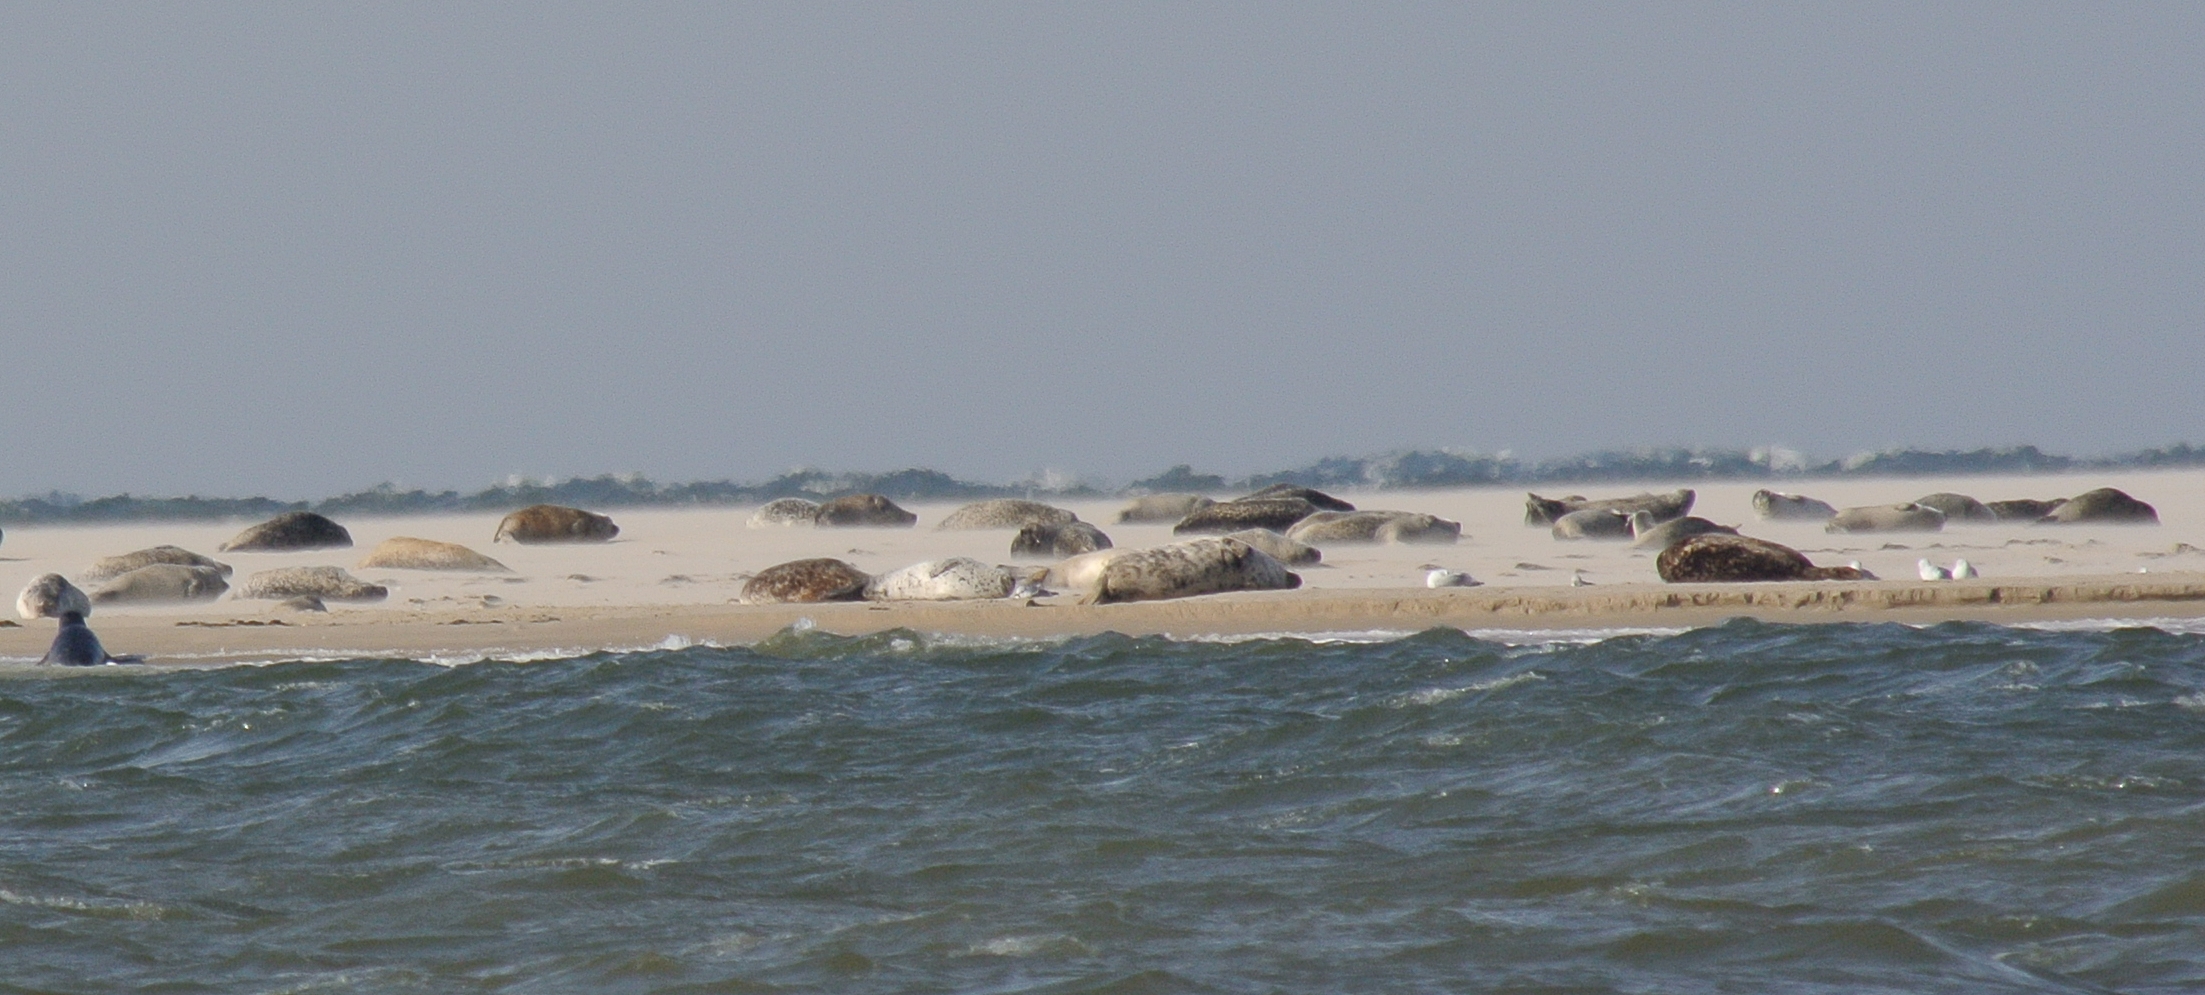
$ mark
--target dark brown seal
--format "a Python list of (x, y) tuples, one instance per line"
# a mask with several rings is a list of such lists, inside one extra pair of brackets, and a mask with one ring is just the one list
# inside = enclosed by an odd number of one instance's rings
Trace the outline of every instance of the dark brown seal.
[(1783, 545), (1751, 537), (1721, 533), (1707, 533), (1688, 537), (1668, 546), (1656, 559), (1657, 572), (1663, 581), (1677, 583), (1785, 581), (1790, 580), (1856, 580), (1869, 579), (1856, 567), (1818, 567), (1799, 552)]
[(1316, 489), (1286, 484), (1274, 484), (1237, 499), (1237, 501), (1249, 501), (1297, 498), (1307, 501), (1320, 510), (1348, 512), (1357, 510), (1353, 504)]
[(747, 581), (741, 591), (741, 601), (750, 604), (811, 603), (861, 599), (870, 576), (848, 562), (831, 558), (810, 558), (782, 563), (759, 572)]
[(917, 515), (898, 506), (886, 497), (876, 494), (859, 494), (835, 498), (822, 503), (815, 516), (815, 525), (829, 527), (910, 527), (916, 523)]
[(235, 552), (283, 551), (349, 547), (354, 543), (346, 529), (326, 517), (313, 512), (297, 511), (282, 514), (245, 530), (232, 539), (218, 547), (218, 551)]
[(2100, 488), (2076, 495), (2046, 514), (2039, 522), (2046, 524), (2160, 524), (2155, 509), (2151, 505), (2134, 498), (2117, 488)]
[(1021, 529), (1012, 541), (1010, 555), (1057, 559), (1114, 547), (1107, 535), (1090, 523), (1073, 521), (1058, 524), (1030, 524)]
[(545, 504), (520, 509), (504, 517), (494, 534), (493, 542), (509, 541), (522, 544), (606, 542), (619, 534), (619, 528), (609, 517), (575, 508)]

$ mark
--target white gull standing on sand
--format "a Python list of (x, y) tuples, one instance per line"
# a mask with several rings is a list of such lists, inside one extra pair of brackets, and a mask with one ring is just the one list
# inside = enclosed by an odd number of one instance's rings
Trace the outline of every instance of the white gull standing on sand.
[(1926, 558), (1918, 559), (1918, 574), (1923, 581), (1940, 581), (1952, 579), (1952, 573), (1944, 568), (1931, 563)]

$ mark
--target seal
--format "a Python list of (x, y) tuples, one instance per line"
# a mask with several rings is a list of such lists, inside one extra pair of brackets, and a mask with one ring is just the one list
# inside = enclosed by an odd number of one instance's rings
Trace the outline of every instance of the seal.
[(1632, 514), (1628, 520), (1633, 537), (1632, 548), (1664, 549), (1678, 541), (1693, 535), (1718, 533), (1737, 534), (1736, 527), (1724, 526), (1698, 516), (1686, 516), (1657, 523), (1649, 512), (1639, 511)]
[(1009, 596), (1015, 579), (1011, 571), (962, 556), (921, 562), (876, 576), (863, 586), (862, 596), (867, 600), (886, 601), (936, 601), (999, 599)]
[(848, 562), (831, 558), (809, 558), (782, 563), (758, 572), (745, 583), (739, 599), (746, 604), (811, 603), (860, 599), (871, 577)]
[(1177, 493), (1140, 496), (1118, 512), (1115, 521), (1120, 524), (1168, 523), (1180, 521), (1195, 511), (1217, 503), (1213, 499), (1203, 495)]
[(1825, 531), (1831, 533), (1901, 532), (1941, 532), (1945, 522), (1945, 515), (1935, 509), (1911, 503), (1906, 504), (1856, 507), (1843, 509), (1826, 524)]
[(173, 545), (162, 545), (97, 560), (79, 574), (84, 580), (95, 582), (104, 581), (143, 567), (158, 564), (172, 564), (215, 568), (225, 577), (233, 573), (230, 566)]
[(887, 498), (876, 494), (860, 494), (835, 498), (822, 503), (815, 516), (815, 525), (829, 527), (911, 527), (917, 522), (917, 515), (903, 509)]
[(1103, 569), (1112, 560), (1129, 552), (1130, 550), (1113, 548), (1070, 557), (1050, 567), (1041, 582), (1065, 591), (1090, 591), (1100, 583)]
[(1858, 567), (1819, 567), (1791, 547), (1760, 539), (1725, 533), (1709, 533), (1687, 537), (1665, 549), (1656, 558), (1656, 571), (1663, 581), (1673, 583), (1784, 581), (1793, 580), (1869, 580)]
[(1218, 503), (1195, 510), (1173, 527), (1174, 534), (1222, 534), (1252, 528), (1262, 528), (1283, 533), (1289, 530), (1295, 523), (1319, 510), (1317, 506), (1301, 497), (1269, 499), (1248, 499)]
[(2112, 524), (2157, 525), (2159, 521), (2154, 507), (2133, 497), (2118, 489), (2109, 487), (2091, 490), (2067, 500), (2038, 521), (2042, 524)]
[(1285, 536), (1292, 541), (1312, 545), (1366, 543), (1383, 544), (1415, 543), (1452, 544), (1460, 539), (1461, 523), (1426, 514), (1402, 511), (1371, 510), (1349, 512), (1321, 511), (1306, 517), (1288, 530)]
[(168, 563), (154, 563), (129, 571), (111, 579), (90, 595), (95, 604), (151, 604), (211, 601), (221, 596), (230, 586), (216, 567)]
[(281, 568), (256, 572), (247, 578), (234, 597), (241, 599), (281, 600), (310, 595), (329, 601), (373, 602), (383, 600), (389, 592), (386, 587), (362, 581), (336, 565)]
[(33, 579), (20, 594), (17, 603), (18, 614), (26, 620), (47, 617), (60, 617), (68, 611), (87, 616), (92, 612), (91, 602), (85, 593), (61, 575), (49, 573)]
[(1914, 504), (1935, 509), (1945, 515), (1947, 524), (1966, 522), (1985, 523), (1998, 521), (1998, 514), (1983, 503), (1969, 496), (1947, 492), (1939, 492), (1915, 499)]
[(1588, 508), (1567, 513), (1556, 519), (1550, 530), (1556, 540), (1572, 541), (1589, 539), (1602, 540), (1628, 540), (1632, 535), (1628, 512), (1613, 508)]
[(955, 509), (936, 526), (937, 530), (947, 531), (1003, 529), (1017, 530), (1032, 525), (1059, 525), (1079, 520), (1072, 511), (1037, 502), (1019, 499), (997, 499), (970, 503)]
[(571, 507), (546, 504), (538, 504), (515, 511), (503, 518), (494, 533), (492, 543), (509, 541), (518, 544), (588, 543), (609, 541), (619, 534), (619, 527), (607, 516)]
[(1235, 501), (1251, 501), (1296, 498), (1307, 501), (1320, 510), (1348, 512), (1357, 510), (1355, 505), (1316, 489), (1282, 483), (1268, 486), (1237, 499)]
[(459, 544), (409, 537), (393, 537), (380, 543), (355, 565), (362, 569), (378, 568), (472, 572), (511, 572), (504, 564)]
[(2064, 503), (2065, 499), (2038, 500), (2024, 499), (2015, 499), (1987, 502), (1986, 506), (2002, 521), (2021, 521), (2034, 522), (2048, 515), (2060, 505)]
[(295, 511), (282, 514), (246, 529), (230, 540), (218, 546), (218, 552), (269, 552), (351, 547), (353, 543), (348, 531), (325, 516), (310, 511)]
[(1301, 578), (1274, 559), (1244, 543), (1221, 538), (1205, 538), (1127, 552), (1110, 560), (1102, 569), (1095, 585), (1082, 595), (1082, 604), (1103, 604), (1177, 598), (1232, 591), (1291, 589), (1300, 586)]
[(1112, 548), (1113, 544), (1109, 537), (1094, 525), (1076, 520), (1058, 524), (1032, 523), (1021, 529), (1011, 542), (1010, 555), (1055, 559)]
[(1653, 514), (1657, 521), (1663, 521), (1689, 514), (1697, 495), (1692, 489), (1681, 489), (1665, 494), (1643, 493), (1627, 497), (1592, 500), (1575, 495), (1560, 499), (1548, 499), (1527, 491), (1526, 512), (1526, 526), (1552, 526), (1568, 514), (1590, 510), (1608, 510), (1617, 512), (1626, 517), (1633, 512), (1643, 510)]
[(1318, 564), (1322, 558), (1322, 552), (1316, 547), (1293, 540), (1277, 532), (1266, 529), (1248, 529), (1225, 534), (1223, 538), (1240, 541), (1261, 551), (1288, 566), (1306, 566)]
[(814, 525), (820, 505), (816, 502), (794, 497), (784, 497), (768, 502), (752, 515), (746, 524), (751, 528), (809, 526)]
[(57, 635), (39, 664), (69, 666), (95, 666), (109, 664), (143, 663), (142, 657), (134, 656), (115, 656), (108, 653), (86, 623), (84, 613), (71, 610), (61, 613)]
[(1825, 521), (1837, 515), (1837, 509), (1827, 502), (1804, 496), (1762, 489), (1756, 491), (1751, 497), (1751, 503), (1758, 516), (1764, 520), (1792, 520)]

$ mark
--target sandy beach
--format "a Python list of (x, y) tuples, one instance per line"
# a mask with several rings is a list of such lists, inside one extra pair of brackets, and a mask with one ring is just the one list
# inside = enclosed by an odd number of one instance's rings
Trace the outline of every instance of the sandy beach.
[[(987, 637), (1036, 637), (1103, 632), (1204, 636), (1400, 632), (1443, 626), (1473, 631), (1680, 628), (1745, 616), (1785, 622), (1990, 620), (2004, 622), (2205, 617), (2205, 470), (2052, 476), (1811, 480), (1780, 487), (1845, 506), (1901, 502), (1941, 490), (1987, 499), (2062, 497), (2100, 486), (2116, 486), (2157, 507), (2158, 527), (1953, 524), (1937, 534), (1827, 534), (1819, 522), (1759, 522), (1748, 501), (1760, 483), (1573, 485), (1553, 492), (1610, 496), (1693, 485), (1700, 495), (1693, 513), (1799, 549), (1820, 564), (1859, 561), (1884, 581), (1810, 584), (1666, 585), (1655, 576), (1652, 552), (1617, 542), (1563, 542), (1523, 523), (1523, 490), (1514, 488), (1339, 493), (1362, 508), (1424, 511), (1463, 523), (1457, 545), (1327, 546), (1323, 565), (1301, 568), (1302, 589), (1107, 606), (1078, 605), (1071, 596), (992, 602), (745, 606), (734, 602), (749, 573), (790, 559), (833, 555), (875, 573), (946, 555), (1015, 563), (1008, 531), (939, 531), (933, 527), (959, 503), (907, 504), (921, 520), (909, 529), (747, 528), (752, 508), (608, 509), (623, 530), (610, 544), (538, 546), (490, 543), (500, 514), (346, 519), (355, 548), (287, 553), (217, 553), (215, 548), (251, 522), (9, 528), (0, 549), (0, 585), (13, 592), (41, 573), (75, 575), (97, 558), (160, 544), (180, 545), (234, 566), (233, 586), (254, 572), (285, 566), (336, 565), (391, 589), (388, 600), (312, 614), (239, 598), (161, 607), (100, 606), (92, 622), (111, 650), (171, 663), (376, 655), (422, 658), (542, 655), (698, 643), (749, 644), (807, 618), (821, 630), (852, 635), (893, 629)], [(487, 574), (356, 568), (369, 549), (394, 535), (458, 542), (502, 561), (512, 572)], [(1170, 542), (1169, 525), (1116, 525), (1121, 499), (1057, 502), (1102, 527), (1122, 549)], [(40, 620), (0, 629), (0, 659), (35, 660), (52, 636), (52, 623)], [(1917, 558), (1945, 564), (1964, 556), (1982, 572), (1978, 581), (1927, 583), (1914, 579)], [(1469, 572), (1482, 587), (1430, 590), (1422, 578), (1432, 565)]]

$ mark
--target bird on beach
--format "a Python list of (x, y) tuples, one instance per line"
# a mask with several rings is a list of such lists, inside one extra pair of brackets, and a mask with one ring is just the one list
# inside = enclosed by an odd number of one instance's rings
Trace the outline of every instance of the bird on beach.
[(1952, 579), (1975, 579), (1980, 577), (1979, 573), (1967, 559), (1961, 558), (1956, 560), (1950, 572)]
[(1466, 572), (1434, 567), (1426, 574), (1425, 583), (1428, 588), (1461, 587), (1481, 586), (1481, 582), (1477, 581)]
[(1933, 564), (1925, 558), (1918, 559), (1918, 573), (1921, 580), (1928, 581), (1943, 581), (1952, 579), (1952, 573), (1943, 567)]
[(1571, 581), (1571, 587), (1577, 587), (1592, 586), (1592, 582), (1586, 580), (1581, 570), (1573, 570)]
[(1876, 580), (1880, 579), (1874, 574), (1862, 565), (1861, 561), (1857, 560), (1851, 560), (1847, 566), (1856, 571), (1860, 574), (1860, 579), (1867, 580)]

